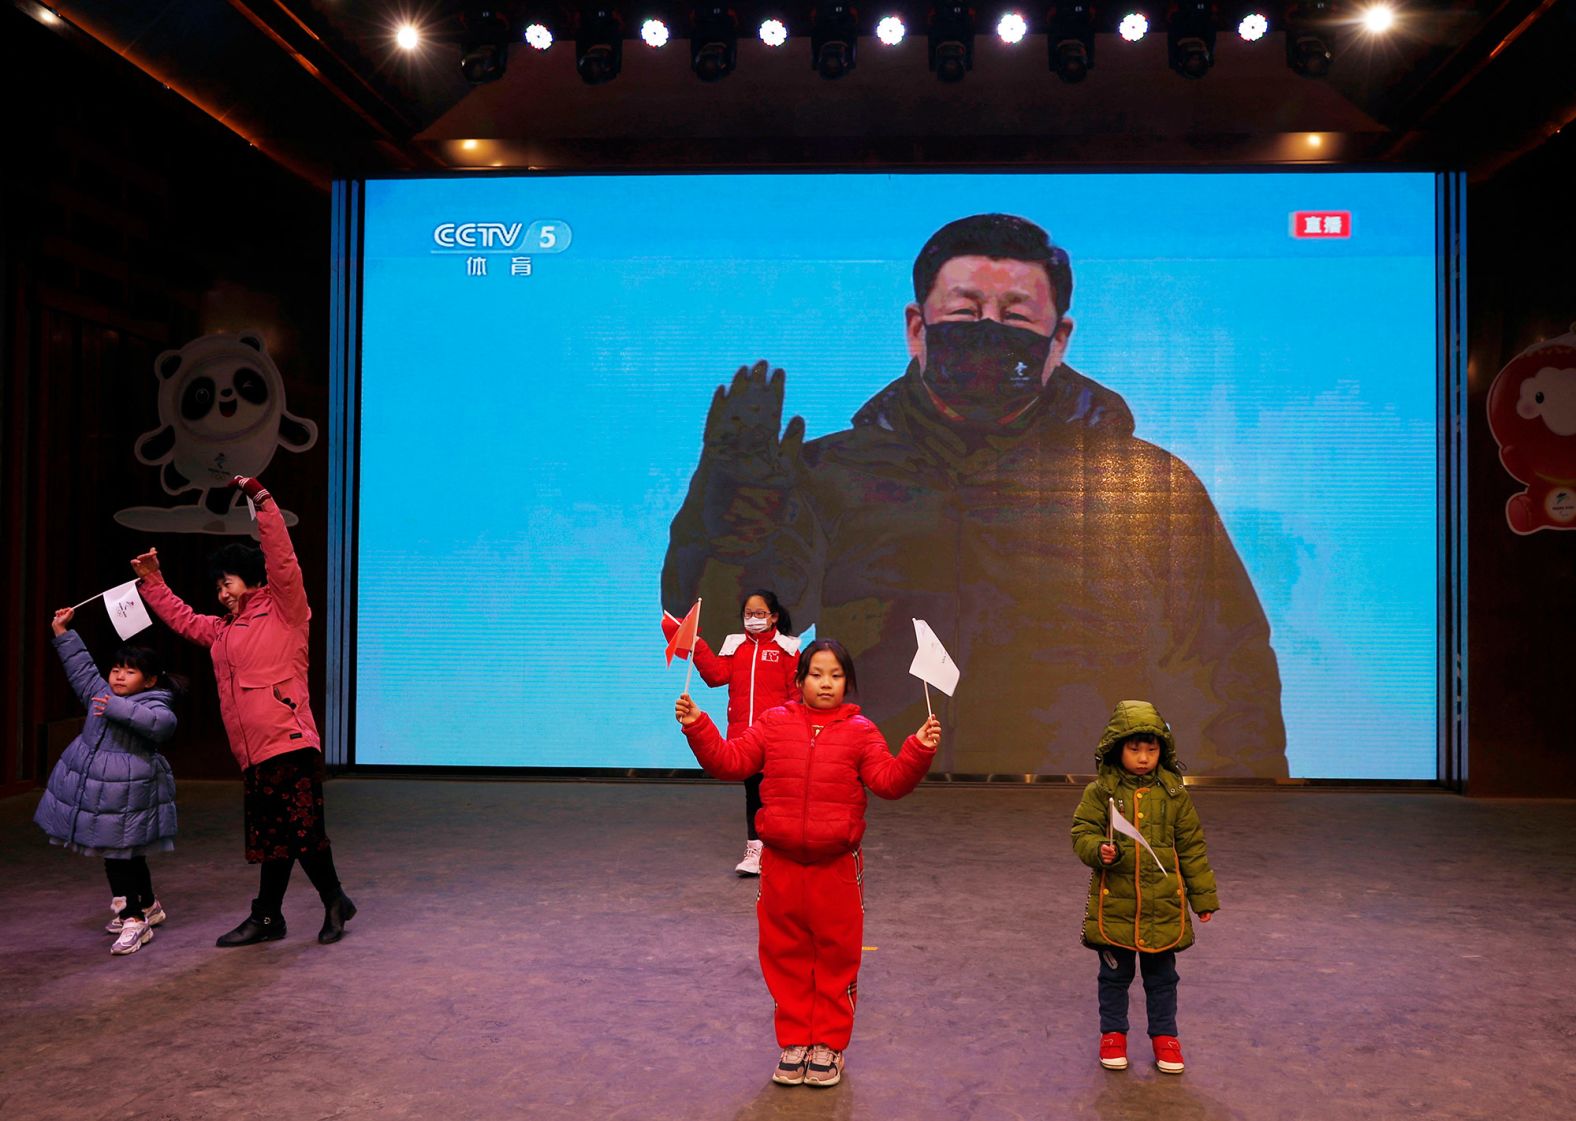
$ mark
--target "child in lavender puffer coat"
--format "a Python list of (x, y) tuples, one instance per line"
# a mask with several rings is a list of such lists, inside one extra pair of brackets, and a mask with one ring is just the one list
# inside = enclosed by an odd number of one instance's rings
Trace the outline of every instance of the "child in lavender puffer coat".
[(177, 726), (171, 705), (181, 691), (180, 683), (163, 669), (153, 649), (125, 644), (113, 655), (107, 681), (101, 676), (81, 638), (68, 628), (75, 612), (65, 608), (52, 616), (53, 642), (74, 691), (87, 710), (87, 720), (52, 772), (33, 819), (54, 843), (85, 855), (103, 858), (113, 897), (113, 918), (105, 930), (119, 935), (110, 952), (116, 956), (134, 953), (153, 938), (153, 928), (167, 917), (154, 893), (145, 854), (172, 849), (176, 826), (175, 785), (171, 769), (156, 745), (168, 740)]

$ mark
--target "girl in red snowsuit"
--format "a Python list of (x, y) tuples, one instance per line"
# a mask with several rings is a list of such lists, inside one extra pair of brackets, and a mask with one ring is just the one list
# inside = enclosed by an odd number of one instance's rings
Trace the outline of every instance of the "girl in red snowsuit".
[(818, 639), (801, 653), (796, 680), (802, 698), (763, 713), (741, 734), (725, 740), (686, 694), (677, 700), (675, 713), (702, 768), (718, 779), (737, 780), (762, 771), (762, 809), (755, 822), (764, 846), (758, 902), (759, 954), (764, 976), (776, 1006), (775, 1023), (781, 1054), (773, 1080), (788, 1085), (832, 1086), (839, 1082), (855, 1009), (863, 923), (861, 840), (865, 830), (866, 786), (882, 798), (897, 799), (911, 792), (927, 771), (940, 740), (940, 722), (932, 715), (893, 757), (877, 727), (843, 698), (856, 687), (853, 662), (839, 642)]
[[(760, 713), (784, 704), (797, 695), (796, 676), (800, 640), (791, 636), (791, 619), (771, 589), (758, 589), (746, 594), (739, 610), (745, 633), (728, 635), (715, 653), (703, 638), (697, 638), (694, 650), (694, 666), (708, 686), (728, 685), (727, 734), (734, 737), (752, 725)], [(746, 807), (747, 843), (744, 857), (734, 868), (741, 877), (759, 875), (762, 846), (754, 819), (761, 806), (760, 787), (762, 776), (758, 773), (744, 779)], [(664, 612), (663, 629), (669, 639), (681, 623), (670, 614)]]

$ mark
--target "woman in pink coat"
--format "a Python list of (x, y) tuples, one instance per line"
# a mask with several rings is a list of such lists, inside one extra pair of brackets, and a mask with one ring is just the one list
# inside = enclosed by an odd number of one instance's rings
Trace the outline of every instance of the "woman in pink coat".
[(294, 864), (298, 859), (322, 899), (326, 915), (317, 940), (337, 943), (357, 909), (341, 888), (324, 824), (321, 743), (308, 698), (308, 628), (311, 615), (300, 570), (283, 518), (267, 490), (255, 479), (236, 477), (231, 484), (244, 490), (255, 506), (262, 551), (237, 543), (222, 547), (211, 560), (211, 575), (225, 616), (199, 615), (169, 589), (160, 572), (156, 549), (133, 559), (141, 595), (154, 614), (179, 635), (209, 650), (218, 686), (221, 716), (234, 757), (244, 773), (245, 858), (261, 865), (260, 888), (247, 919), (216, 941), (222, 948), (280, 939), (287, 933), (281, 907)]

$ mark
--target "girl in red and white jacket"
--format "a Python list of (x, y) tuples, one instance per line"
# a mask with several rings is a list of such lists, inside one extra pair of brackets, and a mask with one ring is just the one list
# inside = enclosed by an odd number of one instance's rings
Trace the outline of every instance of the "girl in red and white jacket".
[[(728, 736), (736, 736), (752, 725), (760, 713), (783, 704), (799, 694), (795, 682), (800, 641), (791, 635), (791, 618), (772, 590), (758, 589), (745, 595), (740, 610), (745, 633), (729, 634), (715, 653), (702, 637), (695, 640), (694, 663), (703, 681), (712, 687), (728, 684)], [(741, 876), (759, 875), (762, 846), (756, 826), (756, 816), (761, 807), (760, 787), (763, 776), (756, 774), (744, 779), (747, 838), (745, 854), (734, 870)], [(664, 612), (663, 632), (671, 639), (680, 621)]]
[(879, 729), (844, 697), (856, 689), (854, 664), (844, 647), (832, 639), (818, 639), (801, 653), (796, 679), (801, 698), (762, 713), (743, 733), (724, 740), (686, 693), (677, 700), (675, 713), (701, 766), (716, 779), (737, 780), (760, 772), (763, 805), (755, 823), (764, 845), (757, 905), (760, 962), (775, 1008), (775, 1028), (781, 1053), (772, 1080), (785, 1085), (833, 1086), (840, 1080), (855, 1010), (863, 928), (862, 861), (860, 845), (865, 829), (866, 787), (882, 798), (897, 799), (911, 792), (927, 772), (940, 741), (940, 722), (931, 715), (893, 757)]

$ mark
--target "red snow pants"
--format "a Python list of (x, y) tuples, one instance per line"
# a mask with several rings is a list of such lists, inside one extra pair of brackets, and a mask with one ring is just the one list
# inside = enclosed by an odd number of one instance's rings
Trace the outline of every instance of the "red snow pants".
[(764, 978), (775, 1005), (775, 1027), (779, 1047), (823, 1044), (840, 1051), (846, 1048), (851, 1035), (857, 995), (857, 976), (861, 960), (863, 919), (862, 854), (857, 850), (817, 864), (800, 864), (778, 854), (768, 845), (763, 851), (757, 908), (759, 925), (759, 954)]

